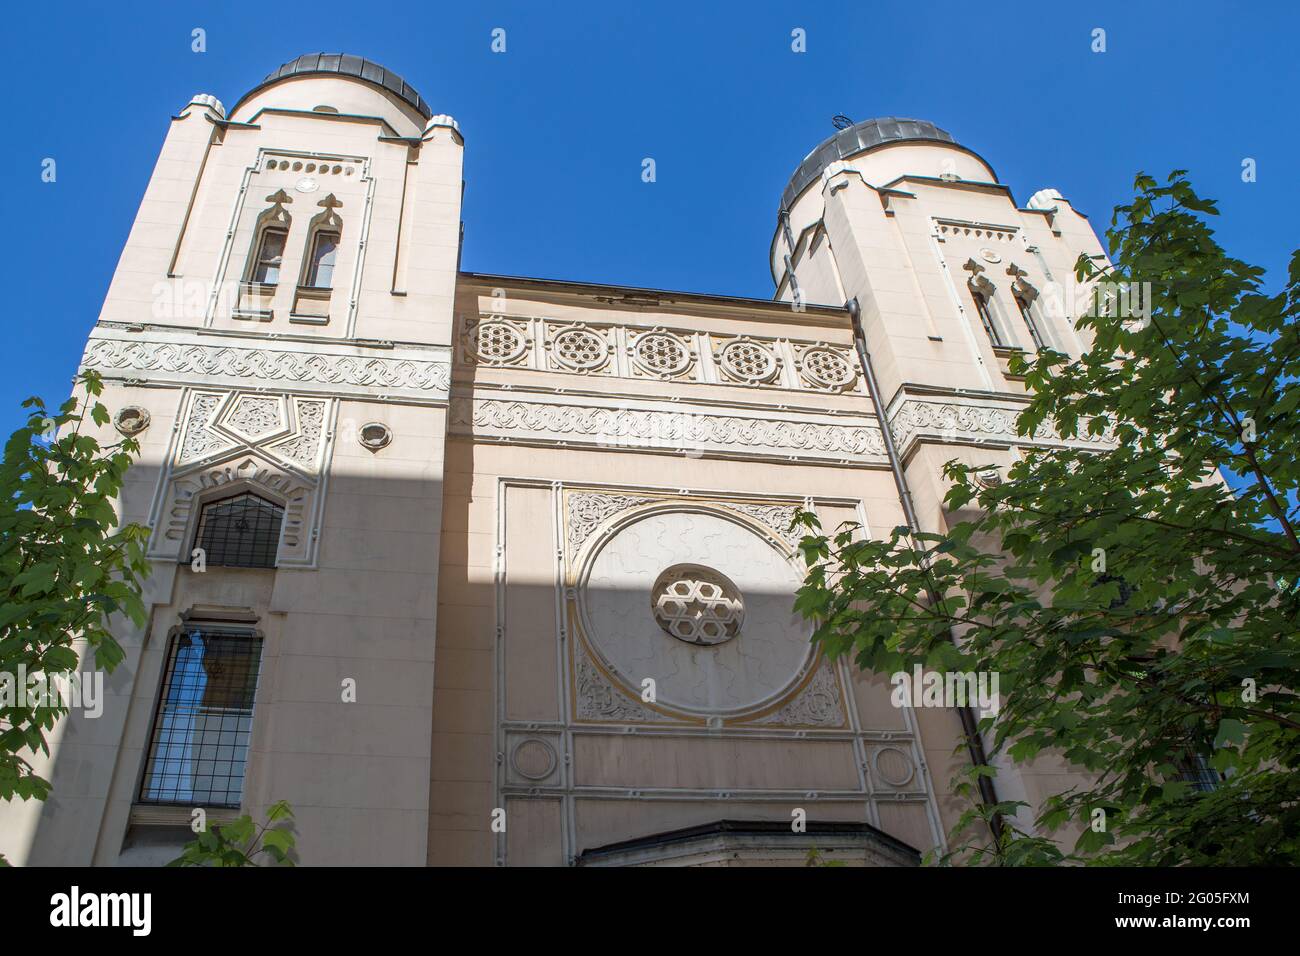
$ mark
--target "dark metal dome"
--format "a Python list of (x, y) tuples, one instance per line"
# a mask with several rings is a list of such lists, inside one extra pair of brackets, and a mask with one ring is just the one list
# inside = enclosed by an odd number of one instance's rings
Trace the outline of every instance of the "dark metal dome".
[(886, 143), (916, 140), (940, 142), (957, 145), (950, 133), (926, 121), (899, 117), (885, 117), (863, 121), (840, 131), (819, 145), (798, 166), (782, 195), (781, 208), (787, 211), (798, 195), (814, 181), (831, 163)]
[(416, 90), (397, 74), (370, 60), (353, 55), (339, 54), (312, 53), (297, 57), (270, 74), (260, 83), (241, 98), (241, 102), (257, 91), (287, 77), (303, 75), (339, 75), (359, 79), (391, 92), (417, 111), (427, 120), (432, 116), (432, 110)]

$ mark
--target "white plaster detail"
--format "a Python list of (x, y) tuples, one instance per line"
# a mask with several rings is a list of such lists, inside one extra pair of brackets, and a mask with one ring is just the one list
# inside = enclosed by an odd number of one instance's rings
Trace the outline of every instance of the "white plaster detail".
[(613, 515), (656, 499), (650, 497), (580, 492), (569, 495), (568, 502), (567, 535), (570, 554), (577, 554), (582, 545), (601, 523)]
[(120, 326), (104, 324), (93, 330), (81, 362), (81, 369), (97, 369), (104, 377), (183, 385), (280, 386), (310, 386), (333, 395), (389, 396), (445, 401), (450, 384), (450, 357), (446, 349), (371, 349), (343, 344), (319, 343), (308, 349), (291, 342), (252, 341), (241, 337), (207, 336), (196, 342), (194, 334), (152, 330), (147, 339)]
[(127, 405), (118, 410), (113, 417), (113, 424), (118, 432), (130, 438), (144, 431), (151, 422), (151, 416), (147, 409), (139, 405)]
[(682, 375), (690, 369), (693, 357), (690, 345), (681, 336), (662, 328), (657, 328), (642, 332), (634, 337), (629, 353), (635, 367), (645, 374), (656, 378), (669, 379)]
[(1064, 199), (1061, 193), (1055, 189), (1050, 187), (1038, 190), (1029, 198), (1027, 206), (1030, 209), (1046, 211), (1054, 211)]
[(917, 440), (927, 438), (950, 442), (969, 442), (1020, 445), (1092, 447), (1114, 443), (1113, 429), (1098, 436), (1089, 435), (1083, 422), (1077, 439), (1061, 440), (1050, 420), (1040, 423), (1031, 436), (1017, 435), (1016, 422), (1024, 406), (1020, 404), (1001, 404), (985, 399), (923, 399), (907, 397), (898, 399), (889, 413), (890, 426), (900, 454), (906, 455)]
[(599, 332), (582, 325), (576, 325), (563, 328), (553, 333), (547, 345), (552, 360), (561, 370), (583, 373), (598, 371), (607, 365), (613, 349), (606, 337)]
[(684, 408), (661, 402), (646, 402), (630, 408), (626, 404), (600, 405), (597, 398), (584, 405), (548, 400), (457, 397), (451, 403), (451, 427), (453, 432), (487, 439), (496, 438), (552, 444), (583, 445), (611, 448), (730, 455), (756, 455), (786, 459), (880, 464), (884, 462), (883, 440), (876, 425), (856, 416), (840, 423), (833, 416), (782, 416), (760, 411), (750, 416)]
[(310, 566), (314, 557), (323, 466), (326, 447), (325, 423), (328, 403), (324, 400), (256, 393), (197, 391), (190, 394), (180, 417), (181, 435), (163, 481), (149, 557), (173, 560), (188, 557), (187, 545), (193, 535), (199, 509), (195, 505), (247, 488), (268, 497), (286, 509), (276, 566)]
[(670, 718), (641, 704), (639, 700), (614, 687), (591, 661), (585, 652), (579, 650), (577, 654), (575, 697), (576, 718), (583, 721), (638, 722), (666, 721)]
[[(813, 653), (808, 623), (792, 609), (793, 597), (801, 581), (799, 570), (783, 550), (740, 518), (701, 502), (666, 501), (660, 506), (635, 510), (606, 529), (588, 552), (576, 580), (576, 598), (583, 634), (624, 688), (637, 689), (647, 677), (656, 681), (658, 706), (687, 714), (737, 716), (775, 704), (805, 677)], [(725, 601), (727, 589), (744, 595), (745, 619), (732, 639), (704, 646), (669, 635), (649, 611), (656, 599), (655, 589), (665, 573), (681, 565), (692, 565), (731, 585), (718, 595)], [(734, 596), (725, 622), (734, 622)]]
[(779, 373), (781, 366), (779, 359), (767, 345), (753, 339), (746, 337), (725, 342), (717, 351), (718, 364), (730, 379), (753, 385), (771, 382)]
[(204, 93), (197, 93), (191, 97), (189, 105), (199, 104), (210, 108), (223, 117), (225, 116), (225, 109), (223, 104), (215, 95)]
[(754, 724), (817, 727), (841, 727), (847, 723), (841, 702), (842, 696), (834, 665), (827, 661), (822, 661), (809, 682), (793, 699), (771, 714), (755, 720)]
[(805, 382), (816, 388), (837, 391), (851, 388), (857, 380), (856, 366), (847, 353), (827, 346), (815, 345), (797, 351), (796, 364)]
[(744, 604), (742, 595), (732, 582), (715, 569), (693, 564), (677, 564), (663, 570), (652, 588), (651, 605), (655, 620), (666, 633), (687, 643), (703, 646), (715, 646), (736, 637), (744, 624)]

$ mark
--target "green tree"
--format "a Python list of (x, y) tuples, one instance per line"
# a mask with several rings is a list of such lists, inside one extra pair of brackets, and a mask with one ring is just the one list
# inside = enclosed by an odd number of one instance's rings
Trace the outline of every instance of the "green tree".
[(110, 616), (120, 612), (138, 623), (145, 621), (139, 583), (150, 571), (144, 552), (148, 529), (130, 523), (120, 527), (113, 503), (120, 493), (126, 472), (140, 448), (130, 437), (106, 447), (81, 431), (87, 419), (103, 427), (109, 420), (108, 411), (98, 400), (103, 382), (91, 371), (78, 377), (85, 397), (72, 397), (52, 413), (38, 397), (24, 401), (30, 420), (7, 440), (0, 472), (0, 591), (5, 595), (0, 611), (0, 799), (46, 799), (51, 784), (34, 772), (28, 757), (47, 749), (46, 734), (68, 710), (59, 698), (20, 694), (19, 677), (50, 686), (76, 672), (79, 662), (74, 640), (82, 638), (93, 652), (96, 666), (110, 672), (123, 658), (123, 650), (108, 630)]
[(266, 822), (259, 827), (247, 813), (231, 823), (206, 829), (193, 841), (186, 845), (181, 856), (166, 865), (171, 866), (202, 866), (235, 867), (259, 866), (258, 857), (265, 856), (270, 865), (295, 866), (290, 855), (295, 851), (296, 838), (292, 830), (294, 812), (286, 801), (278, 801), (268, 808)]
[[(1016, 364), (1032, 394), (1017, 424), (1022, 436), (1049, 422), (1064, 439), (1088, 439), (1069, 447), (1027, 449), (999, 483), (987, 488), (973, 479), (985, 466), (948, 462), (950, 529), (932, 535), (898, 527), (884, 540), (858, 540), (851, 525), (826, 535), (810, 514), (799, 518), (811, 531), (801, 545), (810, 568), (796, 606), (816, 622), (815, 639), (833, 654), (852, 653), (860, 667), (887, 673), (913, 668), (999, 673), (1003, 700), (1000, 715), (980, 721), (993, 747), (1019, 763), (1051, 751), (1086, 771), (1094, 783), (1054, 795), (1037, 811), (1035, 839), (1007, 827), (1001, 840), (971, 852), (971, 823), (1017, 805), (975, 806), (955, 828), (954, 839), (974, 862), (1048, 863), (1069, 860), (1138, 865), (1300, 863), (1300, 621), (1300, 561), (1296, 499), (1300, 476), (1296, 418), (1300, 397), (1300, 252), (1293, 255), (1283, 291), (1265, 295), (1261, 270), (1226, 255), (1207, 224), (1216, 204), (1197, 196), (1181, 170), (1163, 183), (1139, 174), (1133, 201), (1117, 208), (1107, 235), (1113, 267), (1081, 256), (1076, 278), (1094, 283), (1094, 308), (1078, 322), (1094, 339), (1080, 360), (1047, 350)], [(1083, 827), (1082, 837), (1060, 850), (1045, 837), (1068, 823)], [(986, 768), (970, 770), (959, 786), (968, 797)], [(1117, 307), (1140, 304), (1136, 317)]]

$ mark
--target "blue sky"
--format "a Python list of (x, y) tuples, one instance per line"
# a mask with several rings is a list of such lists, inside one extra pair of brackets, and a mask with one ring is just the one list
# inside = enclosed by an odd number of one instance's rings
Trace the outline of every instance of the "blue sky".
[[(402, 74), (436, 110), (456, 116), (466, 137), (463, 269), (769, 298), (773, 289), (765, 260), (781, 190), (799, 160), (832, 131), (830, 116), (903, 115), (931, 120), (990, 161), (1021, 204), (1038, 188), (1053, 185), (1104, 228), (1113, 206), (1129, 197), (1134, 172), (1188, 168), (1199, 191), (1221, 202), (1220, 239), (1233, 254), (1268, 268), (1276, 283), (1295, 245), (1300, 199), (1295, 172), (1300, 138), (1290, 97), (1300, 78), (1294, 48), (1300, 14), (1291, 3), (960, 3), (577, 3), (514, 2), (444, 3), (67, 3), (13, 4), (6, 12), (0, 190), (12, 235), (5, 261), (10, 302), (0, 397), (0, 427), (20, 424), (19, 401), (28, 394), (64, 399), (172, 115), (196, 92), (213, 92), (228, 105), (278, 65), (304, 52), (347, 52), (367, 56)], [(43, 158), (57, 159), (57, 183), (40, 181)], [(190, 51), (194, 27), (206, 29), (207, 53)], [(791, 30), (806, 30), (807, 53), (791, 52)], [(1245, 156), (1257, 160), (1257, 182), (1240, 180)], [(506, 53), (490, 51), (492, 29), (506, 30)], [(640, 180), (644, 157), (656, 159), (657, 182)], [(1092, 30), (1106, 30), (1106, 53), (1092, 53)]]

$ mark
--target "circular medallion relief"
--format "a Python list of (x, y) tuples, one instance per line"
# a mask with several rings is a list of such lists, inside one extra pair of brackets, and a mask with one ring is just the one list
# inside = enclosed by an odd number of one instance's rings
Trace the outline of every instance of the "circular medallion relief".
[(678, 374), (686, 369), (690, 359), (689, 352), (678, 338), (667, 332), (651, 332), (641, 336), (637, 341), (633, 350), (634, 357), (643, 368), (654, 374), (665, 376)]
[(688, 508), (676, 503), (639, 508), (591, 539), (580, 564), (576, 593), (582, 636), (628, 695), (638, 700), (646, 678), (654, 679), (658, 704), (679, 712), (729, 716), (772, 705), (799, 683), (813, 659), (809, 625), (792, 607), (801, 579), (799, 569), (780, 546), (739, 518), (703, 507)]
[(802, 358), (802, 367), (805, 374), (815, 385), (827, 388), (842, 388), (852, 383), (856, 377), (856, 373), (848, 361), (838, 353), (826, 347), (813, 347), (804, 352)]
[(318, 181), (312, 177), (308, 176), (299, 179), (295, 184), (295, 190), (302, 193), (308, 193), (315, 192), (319, 187)]
[(744, 340), (728, 343), (721, 351), (722, 366), (730, 376), (751, 383), (761, 383), (770, 380), (777, 372), (777, 362), (771, 351), (759, 343)]
[(585, 371), (598, 368), (604, 364), (608, 351), (605, 340), (595, 332), (581, 328), (569, 328), (556, 333), (552, 343), (552, 352), (558, 363), (568, 368)]
[(514, 326), (502, 321), (488, 321), (478, 325), (474, 335), (475, 352), (478, 358), (483, 361), (496, 363), (513, 361), (523, 353), (527, 344), (523, 334)]
[(722, 574), (710, 568), (692, 564), (678, 564), (665, 569), (659, 576), (651, 591), (652, 612), (660, 627), (670, 635), (691, 644), (709, 646), (726, 642), (739, 633), (744, 617), (744, 602), (734, 584)]

